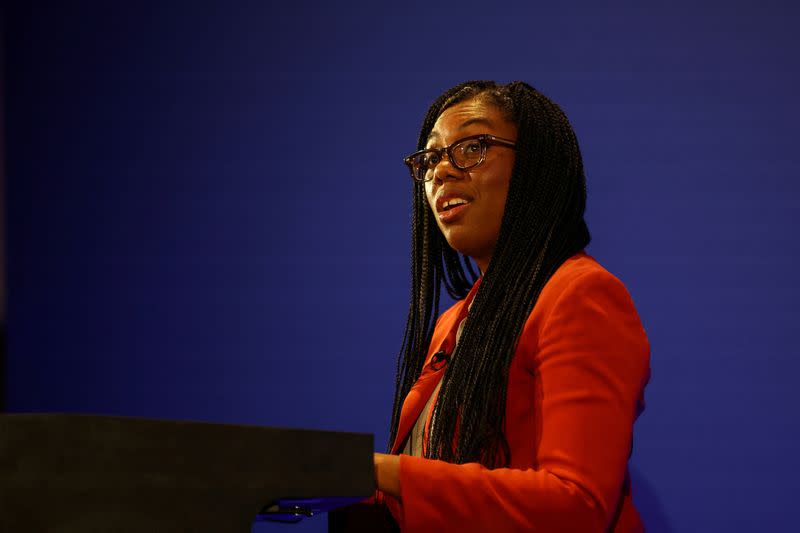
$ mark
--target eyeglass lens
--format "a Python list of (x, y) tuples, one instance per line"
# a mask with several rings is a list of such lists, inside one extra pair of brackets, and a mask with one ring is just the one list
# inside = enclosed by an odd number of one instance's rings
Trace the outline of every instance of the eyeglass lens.
[[(482, 144), (480, 139), (469, 139), (453, 144), (450, 150), (451, 161), (456, 167), (465, 170), (480, 163), (483, 150)], [(427, 171), (431, 170), (441, 161), (443, 149), (424, 152), (415, 156), (412, 161), (412, 163), (416, 170), (416, 175), (417, 179), (422, 179)]]

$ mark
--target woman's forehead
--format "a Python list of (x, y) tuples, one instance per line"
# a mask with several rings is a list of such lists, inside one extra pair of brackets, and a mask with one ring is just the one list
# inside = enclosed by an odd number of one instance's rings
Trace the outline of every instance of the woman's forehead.
[(508, 121), (503, 113), (496, 105), (486, 102), (480, 98), (474, 98), (463, 102), (460, 102), (444, 110), (437, 119), (429, 135), (427, 140), (455, 140), (451, 138), (464, 132), (474, 125), (483, 126), (487, 133), (493, 133), (501, 136), (516, 132), (516, 126)]

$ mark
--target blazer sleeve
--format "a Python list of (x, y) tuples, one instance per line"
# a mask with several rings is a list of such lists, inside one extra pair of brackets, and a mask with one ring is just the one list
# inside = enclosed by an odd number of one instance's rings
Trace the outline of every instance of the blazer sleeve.
[(592, 270), (570, 281), (543, 316), (541, 328), (525, 328), (516, 356), (530, 358), (536, 386), (535, 416), (541, 424), (534, 465), (526, 469), (504, 468), (490, 470), (477, 463), (457, 465), (441, 461), (400, 455), (400, 502), (391, 502), (390, 506), (405, 531), (532, 531), (545, 532), (604, 531), (613, 517), (624, 480), (638, 402), (649, 374), (649, 348), (645, 333), (628, 292), (619, 280), (605, 270)]

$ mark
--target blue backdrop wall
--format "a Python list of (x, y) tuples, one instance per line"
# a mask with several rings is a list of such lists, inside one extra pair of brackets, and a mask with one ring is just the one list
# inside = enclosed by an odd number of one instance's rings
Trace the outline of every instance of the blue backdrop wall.
[(302, 0), (290, 2), (123, 3), (11, 1), (5, 10), (8, 263), (7, 410), (85, 412), (370, 432), (383, 451), (409, 289), (410, 182), (400, 157), (413, 150), (426, 106), (444, 89), (466, 79), (527, 80), (564, 107), (581, 141), (588, 181), (587, 219), (594, 238), (588, 251), (625, 282), (636, 302), (651, 341), (653, 377), (647, 391), (648, 408), (637, 424), (632, 466), (635, 497), (651, 532), (792, 530), (800, 466), (795, 384), (800, 365), (797, 343), (798, 175), (797, 125), (800, 118), (796, 23), (800, 10), (791, 2), (659, 3), (502, 3), (334, 3)]

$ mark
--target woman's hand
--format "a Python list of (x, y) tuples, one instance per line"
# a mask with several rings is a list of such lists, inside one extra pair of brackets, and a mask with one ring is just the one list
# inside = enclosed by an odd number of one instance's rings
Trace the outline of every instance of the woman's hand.
[(399, 460), (399, 456), (379, 453), (374, 453), (374, 465), (376, 482), (378, 489), (400, 500)]

